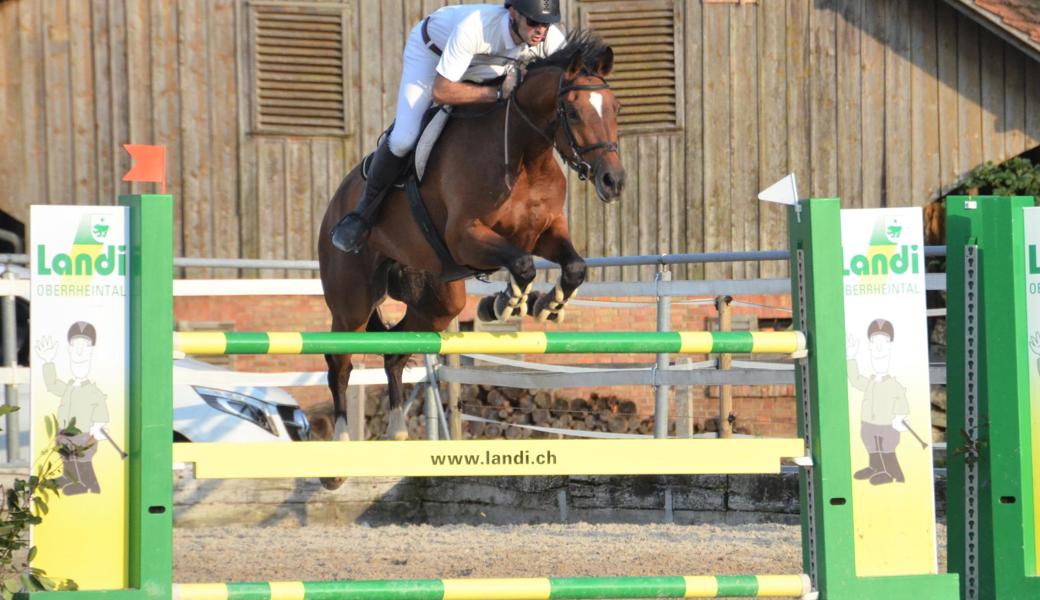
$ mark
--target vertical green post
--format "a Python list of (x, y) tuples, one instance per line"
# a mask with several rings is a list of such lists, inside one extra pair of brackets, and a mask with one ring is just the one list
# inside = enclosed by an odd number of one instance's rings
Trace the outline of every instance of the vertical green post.
[(1033, 474), (1028, 369), (1023, 208), (1034, 205), (1031, 197), (951, 197), (947, 199), (948, 447), (949, 490), (948, 494), (949, 568), (962, 574), (963, 600), (1040, 597), (1040, 582), (1036, 570)]
[(814, 466), (802, 469), (800, 480), (804, 566), (822, 600), (892, 600), (896, 598), (912, 598), (916, 600), (953, 600), (958, 598), (958, 576), (945, 574), (874, 577), (857, 577), (854, 550), (851, 447), (845, 341), (845, 326), (840, 208), (838, 199), (814, 199), (802, 202), (788, 211), (794, 327), (807, 335), (808, 358), (799, 361), (796, 370), (796, 384), (799, 400), (798, 427), (810, 450)]
[(130, 209), (130, 421), (129, 458), (130, 462), (129, 585), (143, 592), (148, 599), (168, 600), (172, 593), (172, 547), (173, 525), (172, 502), (172, 351), (173, 313), (172, 295), (173, 263), (173, 240), (172, 195), (135, 195), (121, 197), (119, 201)]

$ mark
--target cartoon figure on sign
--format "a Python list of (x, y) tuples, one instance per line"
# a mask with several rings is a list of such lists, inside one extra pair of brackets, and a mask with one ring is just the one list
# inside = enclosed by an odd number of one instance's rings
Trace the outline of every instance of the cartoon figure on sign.
[(103, 426), (110, 420), (105, 395), (89, 377), (91, 369), (93, 349), (97, 341), (97, 334), (93, 325), (83, 321), (77, 321), (68, 329), (67, 338), (69, 346), (69, 364), (72, 377), (67, 382), (59, 379), (54, 361), (57, 353), (57, 345), (53, 338), (46, 336), (41, 337), (36, 346), (36, 352), (44, 362), (42, 369), (43, 378), (47, 391), (60, 398), (56, 444), (63, 449), (63, 474), (59, 480), (63, 494), (70, 495), (89, 493), (100, 493), (101, 489), (96, 477), (92, 462), (97, 450), (97, 441), (108, 436)]
[(854, 388), (863, 392), (861, 416), (861, 439), (869, 455), (869, 466), (854, 472), (854, 479), (867, 479), (873, 486), (906, 481), (896, 454), (902, 432), (909, 430), (909, 406), (905, 387), (889, 374), (894, 336), (894, 328), (891, 322), (884, 319), (875, 319), (868, 325), (867, 334), (872, 375), (861, 375), (856, 357), (859, 341), (855, 335), (849, 335), (847, 341), (848, 376), (850, 383)]

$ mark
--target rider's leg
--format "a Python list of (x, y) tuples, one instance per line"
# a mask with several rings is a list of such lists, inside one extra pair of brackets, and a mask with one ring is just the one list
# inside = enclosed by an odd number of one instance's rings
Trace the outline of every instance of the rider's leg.
[(414, 146), (419, 136), (422, 116), (432, 103), (432, 88), (439, 58), (423, 44), (418, 26), (411, 31), (405, 47), (402, 74), (394, 126), (386, 141), (377, 149), (371, 165), (366, 184), (357, 208), (338, 222), (331, 232), (332, 243), (341, 250), (347, 252), (359, 252), (371, 228), (378, 218), (381, 201), (407, 165), (405, 160)]
[(342, 218), (331, 231), (331, 242), (342, 251), (354, 253), (359, 251), (377, 217), (380, 203), (406, 166), (406, 159), (396, 155), (391, 151), (388, 143), (384, 141), (376, 151), (371, 164), (363, 193), (355, 210)]

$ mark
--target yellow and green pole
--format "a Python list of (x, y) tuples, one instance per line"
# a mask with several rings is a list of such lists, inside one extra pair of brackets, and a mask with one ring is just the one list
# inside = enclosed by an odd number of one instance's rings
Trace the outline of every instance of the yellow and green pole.
[(805, 350), (805, 337), (798, 331), (778, 332), (536, 332), (502, 333), (467, 332), (460, 333), (414, 332), (179, 332), (173, 335), (175, 351), (195, 355), (259, 354), (412, 354), (451, 354), (472, 353), (495, 354), (656, 353), (695, 354), (722, 353), (760, 354), (765, 353), (795, 354)]
[(701, 598), (801, 598), (811, 592), (807, 575), (788, 575), (734, 576), (559, 578), (365, 580), (310, 582), (300, 581), (208, 584), (178, 584), (174, 586), (174, 600), (324, 600), (334, 598), (357, 600), (575, 600)]

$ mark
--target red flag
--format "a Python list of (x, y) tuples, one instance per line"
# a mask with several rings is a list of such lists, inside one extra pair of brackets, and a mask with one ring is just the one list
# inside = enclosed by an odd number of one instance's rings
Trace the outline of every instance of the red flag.
[(153, 182), (161, 183), (162, 194), (166, 193), (165, 165), (166, 159), (166, 146), (159, 146), (132, 144), (124, 144), (123, 146), (130, 155), (133, 162), (131, 169), (123, 176), (122, 181)]

